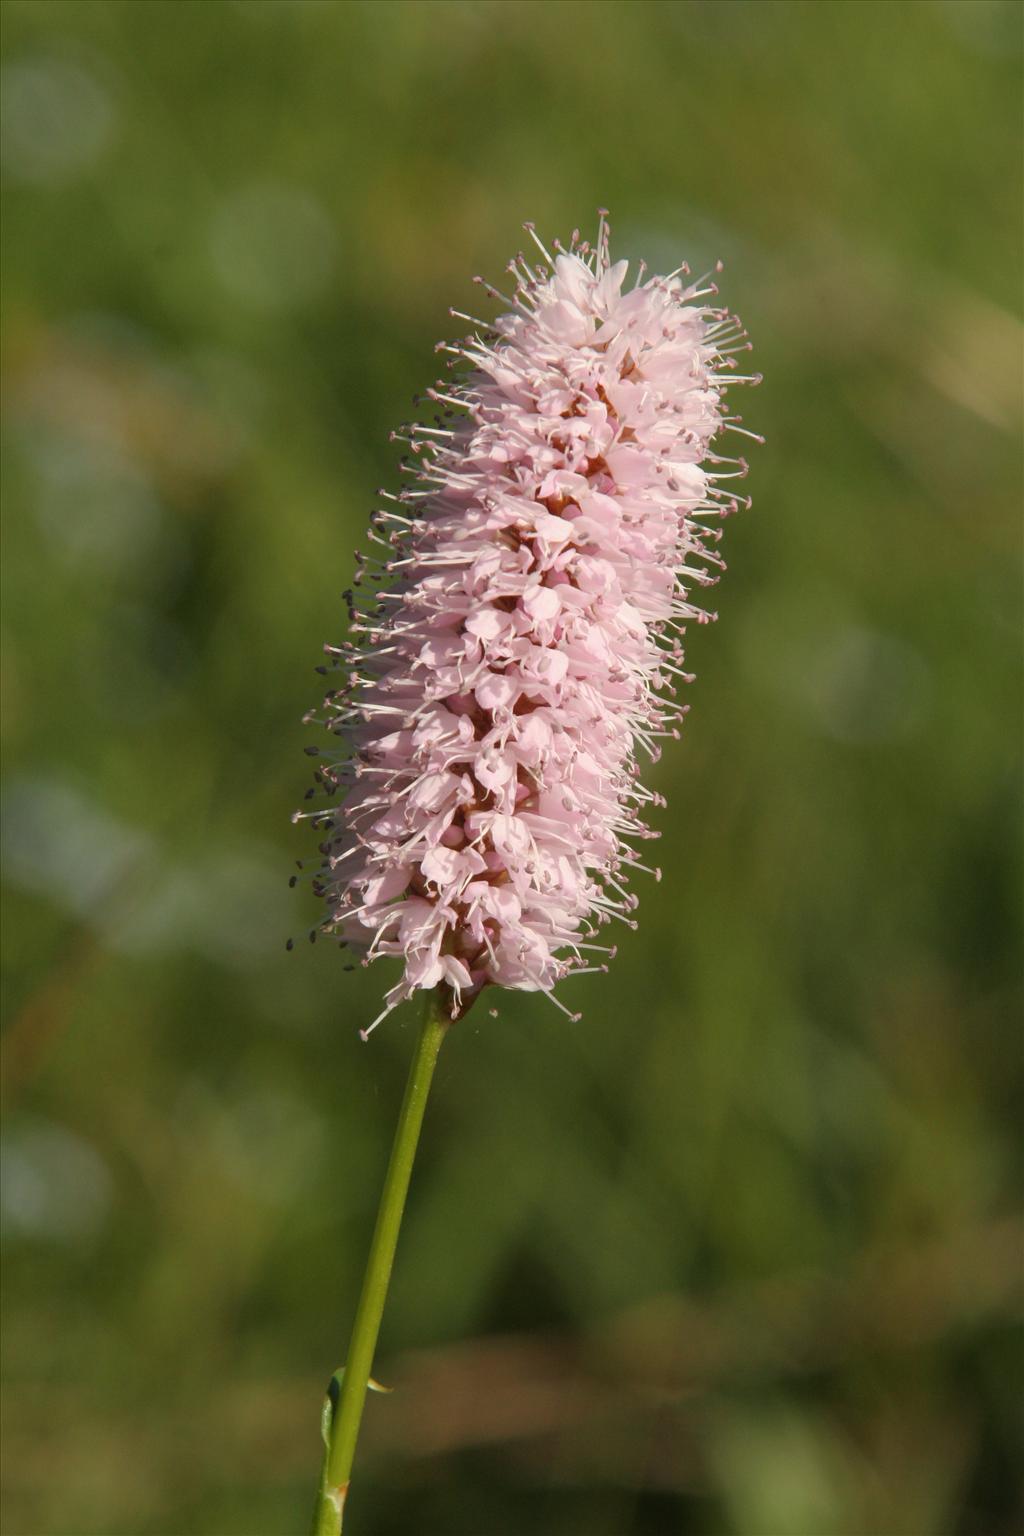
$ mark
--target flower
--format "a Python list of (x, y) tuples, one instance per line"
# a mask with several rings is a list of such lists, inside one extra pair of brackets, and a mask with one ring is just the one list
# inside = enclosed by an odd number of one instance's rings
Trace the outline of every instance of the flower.
[(566, 974), (586, 972), (585, 954), (615, 955), (596, 939), (613, 919), (636, 927), (627, 877), (641, 865), (633, 845), (657, 836), (641, 818), (663, 798), (640, 782), (635, 749), (658, 758), (661, 738), (678, 736), (685, 627), (715, 618), (694, 602), (690, 589), (711, 587), (722, 568), (719, 521), (741, 501), (726, 483), (747, 468), (710, 450), (722, 429), (745, 431), (723, 406), (736, 352), (749, 346), (737, 317), (714, 305), (715, 283), (690, 280), (688, 267), (623, 288), (628, 263), (611, 261), (604, 214), (595, 247), (574, 238), (552, 258), (527, 225), (545, 261), (509, 263), (516, 291), (508, 298), (483, 284), (506, 308), (492, 325), (451, 310), (478, 330), (448, 351), (457, 381), (426, 391), (442, 413), (403, 432), (414, 454), (402, 462), (414, 483), (373, 514), (370, 538), (386, 552), (376, 563), (356, 555), (375, 592), (349, 597), (351, 641), (325, 649), (348, 680), (308, 716), (348, 744), (347, 755), (306, 748), (320, 757), (311, 794), (327, 797), (306, 814), (322, 836), (313, 887), (328, 907), (321, 928), (370, 959), (399, 956), (405, 967), (374, 1026), (413, 991), (442, 985), (453, 1019), (488, 985), (543, 992), (568, 1013), (552, 989)]

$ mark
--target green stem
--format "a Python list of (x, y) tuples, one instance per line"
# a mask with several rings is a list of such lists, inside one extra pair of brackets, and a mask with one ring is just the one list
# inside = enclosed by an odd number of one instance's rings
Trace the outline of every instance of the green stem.
[(326, 1448), (313, 1526), (314, 1536), (340, 1536), (355, 1450), (411, 1172), (437, 1056), (450, 1022), (443, 1012), (439, 990), (428, 993), (418, 1045), (413, 1058), (385, 1180), (337, 1405), (333, 1412), (325, 1408), (323, 1429)]

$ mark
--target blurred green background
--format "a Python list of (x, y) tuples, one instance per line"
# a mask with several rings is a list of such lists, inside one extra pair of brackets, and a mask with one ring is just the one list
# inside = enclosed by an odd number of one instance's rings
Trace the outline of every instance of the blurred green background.
[(1020, 169), (1021, 9), (987, 0), (910, 3), (16, 3), (3, 5), (5, 943), (5, 1536), (279, 1536), (306, 1529), (318, 1460), (320, 1395), (344, 1349), (415, 1025), (407, 1009), (361, 1045), (389, 971), (343, 973), (335, 950), (283, 947), (317, 912), (286, 880), (307, 842), (288, 820), (308, 781), (299, 716), (319, 694), (320, 643), (343, 636), (343, 588), (378, 485), (398, 479), (388, 433), (438, 371), (432, 344), (523, 242), (522, 219), (563, 238), (610, 206), (615, 252), (662, 268), (726, 261), (722, 292), (751, 329), (766, 384), (739, 404), (769, 443), (752, 454), (754, 510), (729, 524), (719, 626), (691, 634), (692, 719), (651, 778), (665, 794), (662, 886), (640, 886), (641, 920), (611, 972), (567, 985), (579, 1026), (527, 995), (470, 1014), (443, 1051), (377, 1362), (394, 1395), (370, 1400), (349, 1518), (353, 1534), (437, 1536), (1016, 1536), (1020, 1531), (1020, 1191), (1013, 1112), (1019, 1105)]

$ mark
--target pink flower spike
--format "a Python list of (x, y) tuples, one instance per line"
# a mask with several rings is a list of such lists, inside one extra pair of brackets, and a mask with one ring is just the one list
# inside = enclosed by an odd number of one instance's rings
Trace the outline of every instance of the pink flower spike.
[(441, 986), (447, 1014), (458, 1019), (486, 985), (548, 993), (561, 979), (583, 968), (583, 950), (615, 951), (592, 941), (614, 919), (636, 928), (627, 877), (640, 864), (631, 844), (655, 836), (641, 816), (664, 798), (641, 784), (635, 758), (639, 746), (654, 761), (686, 712), (674, 695), (687, 680), (681, 638), (688, 624), (715, 618), (692, 599), (724, 569), (715, 522), (749, 502), (729, 487), (747, 464), (710, 450), (720, 431), (742, 429), (723, 403), (727, 386), (759, 380), (733, 372), (732, 355), (748, 345), (738, 318), (714, 303), (715, 285), (680, 270), (624, 288), (627, 262), (610, 262), (608, 226), (603, 216), (595, 248), (574, 241), (538, 266), (516, 258), (510, 299), (483, 284), (506, 308), (495, 322), (447, 349), (456, 376), (427, 392), (441, 412), (394, 435), (408, 441), (411, 484), (374, 513), (370, 534), (380, 557), (359, 557), (358, 594), (349, 593), (351, 641), (327, 650), (343, 686), (326, 695), (321, 723), (345, 750), (320, 750), (313, 791), (326, 798), (306, 813), (322, 839), (314, 889), (327, 906), (321, 930), (370, 959), (397, 956), (404, 968), (375, 1024), (415, 990)]

